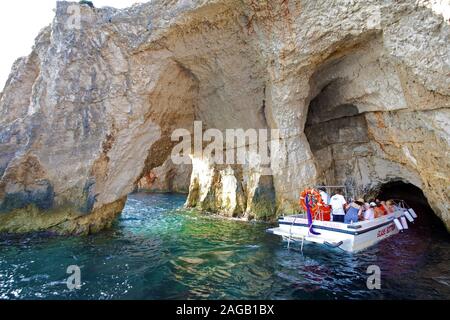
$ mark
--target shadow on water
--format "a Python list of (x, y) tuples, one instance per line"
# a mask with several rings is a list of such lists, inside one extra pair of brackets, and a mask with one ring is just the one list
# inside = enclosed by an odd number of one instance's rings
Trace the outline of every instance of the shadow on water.
[[(290, 250), (276, 236), (265, 234), (266, 224), (241, 222), (214, 218), (180, 209), (185, 201), (184, 195), (159, 195), (135, 194), (130, 196), (123, 214), (112, 229), (93, 236), (74, 238), (31, 236), (0, 240), (0, 298), (10, 299), (222, 299), (333, 299), (450, 298), (450, 279), (448, 270), (450, 265), (450, 243), (448, 235), (441, 225), (435, 225), (436, 221), (425, 221), (425, 215), (420, 215), (419, 222), (406, 232), (383, 242), (360, 253), (351, 254), (313, 244), (306, 245), (302, 254), (296, 247)], [(83, 287), (76, 291), (68, 290), (66, 284), (68, 265), (80, 265)], [(378, 265), (381, 269), (381, 290), (368, 290), (366, 285), (367, 277), (366, 270), (369, 265)]]

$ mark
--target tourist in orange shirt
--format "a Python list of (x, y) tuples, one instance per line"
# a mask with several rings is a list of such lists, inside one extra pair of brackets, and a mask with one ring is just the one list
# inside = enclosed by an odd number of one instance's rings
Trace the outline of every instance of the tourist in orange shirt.
[(377, 203), (375, 208), (374, 209), (374, 215), (375, 219), (381, 217), (385, 215), (385, 211), (381, 203)]

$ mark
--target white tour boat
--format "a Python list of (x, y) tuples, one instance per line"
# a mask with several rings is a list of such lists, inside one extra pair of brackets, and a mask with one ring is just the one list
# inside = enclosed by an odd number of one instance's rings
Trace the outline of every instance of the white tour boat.
[(302, 250), (304, 241), (321, 244), (341, 249), (350, 252), (360, 251), (404, 230), (408, 228), (408, 221), (412, 223), (417, 216), (413, 209), (408, 207), (404, 201), (399, 201), (395, 206), (394, 212), (372, 220), (359, 222), (348, 224), (340, 222), (324, 221), (321, 219), (315, 219), (317, 215), (312, 218), (308, 219), (307, 213), (282, 217), (278, 221), (280, 226), (266, 230), (270, 233), (281, 236), (287, 241), (289, 246), (290, 242), (301, 242)]

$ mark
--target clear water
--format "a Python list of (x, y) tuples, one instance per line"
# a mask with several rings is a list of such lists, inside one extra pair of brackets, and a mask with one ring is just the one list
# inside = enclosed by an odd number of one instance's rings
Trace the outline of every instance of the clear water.
[[(178, 195), (153, 195), (137, 194), (131, 196), (121, 217), (112, 230), (88, 237), (47, 237), (40, 235), (0, 239), (0, 298), (5, 299), (366, 299), (420, 298), (450, 299), (450, 238), (442, 227), (426, 215), (407, 232), (389, 239), (361, 253), (352, 254), (311, 244), (305, 246), (303, 254), (297, 250), (288, 250), (278, 237), (265, 233), (266, 224), (232, 221), (209, 217), (180, 210), (186, 197)], [(81, 269), (82, 288), (71, 292), (66, 285), (68, 265), (78, 265)], [(369, 265), (378, 265), (381, 269), (381, 290), (368, 290), (366, 285), (367, 277), (366, 270)]]

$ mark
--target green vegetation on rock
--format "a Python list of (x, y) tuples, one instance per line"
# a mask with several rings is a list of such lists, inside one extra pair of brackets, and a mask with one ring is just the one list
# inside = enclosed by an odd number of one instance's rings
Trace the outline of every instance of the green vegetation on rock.
[(80, 3), (78, 4), (85, 4), (91, 7), (91, 8), (95, 8), (95, 7), (92, 1), (89, 1), (83, 0), (78, 2)]

